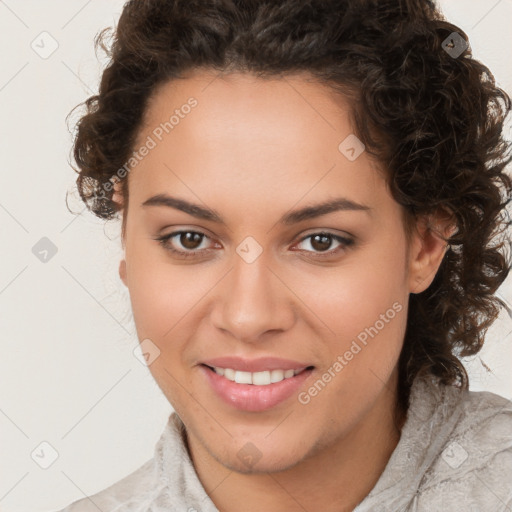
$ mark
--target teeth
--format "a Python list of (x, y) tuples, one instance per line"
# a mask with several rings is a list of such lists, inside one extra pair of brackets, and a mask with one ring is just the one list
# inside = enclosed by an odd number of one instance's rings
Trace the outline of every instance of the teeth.
[(284, 373), (286, 373), (282, 370), (272, 370), (270, 373), (270, 377), (271, 383), (279, 382), (284, 379)]
[(234, 379), (236, 383), (247, 384), (252, 384), (252, 375), (250, 372), (236, 371), (235, 374), (235, 379)]
[[(224, 369), (224, 376), (228, 379), (232, 381), (235, 381), (235, 371), (232, 369)], [(216, 368), (214, 368), (217, 373), (219, 369), (215, 367)], [(223, 370), (221, 369), (220, 369), (221, 371)]]
[(276, 383), (288, 378), (292, 378), (303, 370), (278, 370), (255, 372), (236, 371), (229, 368), (214, 367), (214, 370), (217, 374), (222, 375), (229, 380), (237, 383), (259, 385), (268, 385), (272, 383)]
[(267, 385), (271, 383), (270, 371), (262, 371), (260, 372), (256, 372), (252, 374), (252, 384), (257, 385)]

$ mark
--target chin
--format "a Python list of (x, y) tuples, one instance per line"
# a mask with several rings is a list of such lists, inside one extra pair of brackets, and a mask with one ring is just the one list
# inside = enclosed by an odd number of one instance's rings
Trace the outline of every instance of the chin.
[(292, 468), (298, 464), (303, 460), (302, 454), (294, 453), (290, 454), (290, 450), (284, 448), (281, 454), (272, 453), (269, 457), (262, 456), (258, 459), (253, 461), (249, 460), (243, 460), (243, 457), (239, 457), (238, 453), (232, 454), (226, 458), (216, 458), (218, 462), (228, 469), (237, 473), (251, 475), (275, 473), (285, 471)]

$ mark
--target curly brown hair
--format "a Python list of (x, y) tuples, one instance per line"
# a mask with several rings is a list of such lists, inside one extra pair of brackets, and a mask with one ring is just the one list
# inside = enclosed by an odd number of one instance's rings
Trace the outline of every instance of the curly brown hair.
[(77, 185), (81, 197), (89, 209), (102, 219), (113, 219), (128, 203), (127, 178), (120, 181), (124, 207), (112, 201), (113, 178), (130, 158), (147, 103), (157, 86), (200, 68), (224, 73), (237, 72), (252, 73), (261, 78), (305, 72), (350, 100), (355, 131), (370, 154), (383, 164), (393, 197), (404, 209), (405, 230), (409, 237), (419, 215), (431, 215), (444, 209), (454, 217), (456, 232), (444, 238), (449, 247), (433, 281), (424, 292), (410, 295), (407, 325), (399, 366), (399, 401), (406, 406), (412, 382), (418, 374), (436, 375), (442, 383), (468, 388), (468, 376), (459, 358), (476, 354), (483, 345), (485, 333), (505, 304), (495, 293), (510, 271), (505, 230), (510, 224), (506, 206), (511, 198), (511, 180), (505, 166), (511, 161), (510, 146), (502, 136), (503, 125), (511, 106), (510, 97), (498, 86), (488, 68), (473, 58), (465, 32), (447, 21), (432, 0), (133, 0), (126, 2), (114, 34), (108, 27), (96, 35), (95, 46), (105, 50), (110, 60), (103, 73), (98, 93), (84, 101), (86, 112), (78, 121), (72, 153), (78, 167)]

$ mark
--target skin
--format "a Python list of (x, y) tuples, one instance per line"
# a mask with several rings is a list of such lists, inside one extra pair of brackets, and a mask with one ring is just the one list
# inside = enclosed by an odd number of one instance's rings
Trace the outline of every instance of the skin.
[[(119, 187), (114, 198), (123, 210), (125, 258), (120, 263), (120, 277), (129, 290), (139, 340), (151, 339), (162, 353), (149, 367), (156, 381), (186, 426), (188, 447), (199, 478), (218, 509), (224, 512), (320, 510), (327, 512), (353, 509), (374, 487), (398, 442), (403, 421), (394, 422), (397, 387), (397, 363), (404, 338), (409, 294), (424, 291), (432, 281), (444, 255), (445, 243), (427, 228), (427, 219), (420, 219), (408, 245), (399, 204), (391, 197), (382, 172), (365, 151), (352, 163), (337, 148), (352, 131), (347, 101), (301, 74), (267, 81), (239, 73), (218, 77), (205, 69), (161, 86), (150, 100), (136, 146), (141, 146), (154, 129), (192, 96), (199, 102), (128, 174), (129, 201), (122, 197)], [(299, 391), (306, 391), (348, 349), (357, 335), (379, 319), (396, 302), (403, 307), (308, 404), (301, 404), (296, 395), (266, 412), (243, 412), (224, 403), (207, 384), (197, 364), (208, 358), (229, 355), (251, 358), (272, 356), (308, 362), (316, 368)], [(281, 225), (277, 220), (288, 211), (341, 196), (368, 206), (369, 210), (338, 211), (291, 225)], [(144, 200), (162, 192), (213, 209), (227, 222), (225, 226), (164, 206), (142, 207)], [(168, 244), (181, 251), (200, 250), (204, 254), (186, 259), (176, 257), (155, 238), (182, 229), (205, 233), (194, 245), (176, 237)], [(262, 254), (249, 265), (235, 250), (248, 235), (261, 246)], [(350, 238), (355, 242), (346, 248), (333, 238), (322, 245), (307, 236), (323, 231)], [(250, 468), (236, 455), (250, 441), (261, 456)], [(433, 220), (445, 228), (440, 217)], [(330, 251), (328, 259), (318, 256)]]

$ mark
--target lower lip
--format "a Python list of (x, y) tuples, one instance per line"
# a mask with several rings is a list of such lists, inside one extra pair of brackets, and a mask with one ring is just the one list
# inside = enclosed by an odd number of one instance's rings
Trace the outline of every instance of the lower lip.
[(303, 383), (312, 373), (313, 369), (306, 369), (299, 374), (293, 377), (285, 379), (279, 382), (266, 385), (262, 385), (242, 384), (231, 381), (218, 374), (205, 365), (199, 366), (207, 379), (210, 385), (220, 398), (230, 405), (237, 409), (246, 411), (259, 412), (267, 410), (275, 406), (284, 401), (296, 393)]

